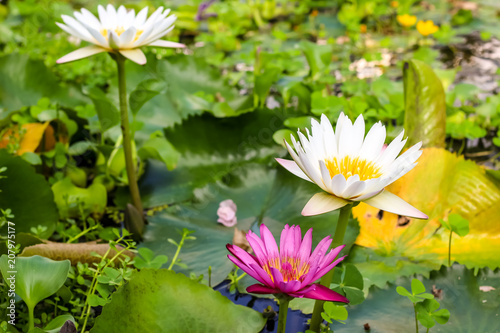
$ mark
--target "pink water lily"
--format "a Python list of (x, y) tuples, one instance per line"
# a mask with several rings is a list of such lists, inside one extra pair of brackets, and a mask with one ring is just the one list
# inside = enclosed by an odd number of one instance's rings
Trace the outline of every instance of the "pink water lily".
[(348, 299), (340, 294), (314, 282), (320, 278), (332, 269), (345, 258), (345, 256), (334, 260), (345, 246), (343, 245), (328, 251), (332, 241), (329, 236), (322, 239), (311, 255), (312, 243), (312, 229), (308, 230), (302, 240), (301, 230), (299, 226), (290, 226), (286, 225), (281, 234), (279, 250), (273, 235), (263, 223), (260, 227), (260, 238), (250, 230), (246, 236), (255, 254), (250, 254), (237, 246), (228, 244), (227, 248), (231, 254), (227, 256), (232, 262), (261, 283), (248, 286), (247, 291), (251, 293), (262, 294), (284, 294), (290, 297), (307, 298), (348, 303)]

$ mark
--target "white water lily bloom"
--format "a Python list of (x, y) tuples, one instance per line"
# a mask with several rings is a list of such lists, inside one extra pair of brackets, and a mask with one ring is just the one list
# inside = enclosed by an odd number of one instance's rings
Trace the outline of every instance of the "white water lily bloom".
[(72, 35), (93, 44), (74, 51), (59, 59), (56, 63), (62, 63), (76, 60), (103, 52), (118, 52), (127, 58), (141, 65), (146, 63), (146, 57), (139, 47), (147, 45), (151, 46), (179, 48), (186, 45), (160, 39), (173, 29), (176, 16), (172, 15), (168, 16), (170, 9), (159, 8), (147, 19), (148, 7), (144, 8), (136, 16), (134, 10), (127, 11), (126, 7), (120, 6), (117, 11), (112, 5), (108, 4), (106, 8), (100, 5), (98, 7), (99, 18), (95, 17), (91, 12), (83, 8), (78, 12), (74, 12), (75, 18), (62, 14), (63, 23), (55, 23), (62, 29)]
[(314, 183), (320, 187), (324, 192), (315, 194), (304, 207), (302, 214), (306, 216), (321, 214), (340, 208), (350, 203), (362, 201), (382, 210), (405, 216), (427, 219), (427, 216), (397, 196), (383, 189), (404, 175), (416, 165), (416, 161), (422, 153), (421, 149), (421, 143), (416, 144), (398, 157), (406, 142), (403, 138), (404, 130), (384, 149), (386, 130), (381, 122), (376, 123), (369, 131), (365, 138), (365, 124), (362, 114), (357, 118), (354, 124), (342, 113), (338, 120), (335, 131), (327, 117), (323, 114), (320, 123), (313, 119), (311, 133), (307, 129), (307, 137), (298, 130), (300, 142), (291, 137), (295, 150), (285, 141), (286, 146), (294, 161), (282, 159), (276, 160), (289, 171), (299, 177)]

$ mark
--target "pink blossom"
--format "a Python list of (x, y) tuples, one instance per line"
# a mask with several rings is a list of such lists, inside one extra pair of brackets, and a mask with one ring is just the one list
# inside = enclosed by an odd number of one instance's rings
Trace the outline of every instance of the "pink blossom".
[(261, 223), (260, 230), (260, 238), (249, 230), (246, 237), (255, 254), (253, 255), (234, 245), (227, 244), (227, 248), (231, 254), (227, 257), (236, 265), (260, 283), (249, 286), (246, 290), (251, 293), (264, 294), (283, 294), (293, 297), (307, 298), (348, 303), (347, 298), (322, 285), (313, 283), (335, 267), (344, 257), (334, 260), (345, 246), (344, 245), (328, 250), (332, 242), (329, 235), (320, 241), (311, 255), (312, 243), (312, 229), (308, 229), (302, 241), (300, 226), (286, 226), (281, 234), (279, 250), (273, 235), (265, 225)]
[(221, 202), (217, 211), (218, 219), (217, 221), (227, 227), (231, 227), (237, 224), (237, 219), (236, 215), (237, 207), (235, 203), (230, 199)]

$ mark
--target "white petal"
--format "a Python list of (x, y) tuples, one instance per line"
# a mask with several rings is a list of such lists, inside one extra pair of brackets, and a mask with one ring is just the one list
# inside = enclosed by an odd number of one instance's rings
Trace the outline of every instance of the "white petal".
[(166, 28), (163, 28), (163, 30), (158, 30), (158, 32), (156, 32), (156, 30), (145, 40), (144, 40), (143, 44), (149, 44), (163, 37), (171, 31), (173, 30), (174, 26), (170, 26)]
[(107, 39), (103, 36), (96, 30), (89, 26), (86, 26), (86, 28), (91, 35), (94, 39), (95, 40), (94, 43), (98, 44), (103, 47), (108, 48), (109, 48), (109, 43)]
[(379, 194), (369, 199), (363, 201), (367, 204), (385, 211), (404, 216), (412, 217), (422, 219), (426, 219), (429, 217), (402, 199), (395, 195), (389, 192), (384, 190)]
[(321, 119), (321, 124), (323, 131), (323, 138), (324, 142), (325, 150), (328, 156), (326, 157), (330, 158), (338, 155), (337, 147), (337, 143), (332, 125), (326, 115), (322, 114)]
[(67, 26), (71, 27), (71, 28), (79, 33), (84, 36), (86, 36), (86, 39), (90, 38), (90, 35), (86, 28), (79, 22), (73, 18), (69, 16), (65, 15), (61, 15), (61, 17)]
[(137, 64), (144, 65), (147, 61), (147, 60), (143, 52), (139, 49), (131, 49), (129, 50), (119, 50), (120, 53), (127, 58), (137, 63)]
[(110, 25), (111, 28), (117, 27), (118, 23), (116, 10), (113, 5), (109, 4), (106, 6), (107, 10), (106, 12), (108, 16), (108, 21)]
[(135, 19), (134, 25), (138, 28), (141, 28), (142, 26), (146, 21), (148, 11), (148, 7), (145, 7), (138, 13)]
[(61, 23), (57, 22), (55, 23), (62, 29), (71, 35), (72, 35), (81, 39), (89, 42), (94, 43), (94, 39), (90, 36), (86, 36), (81, 34), (81, 33), (74, 29)]
[(404, 133), (404, 131), (402, 131), (387, 147), (379, 158), (378, 157), (377, 163), (383, 166), (388, 166), (394, 161), (397, 156), (401, 151), (406, 143), (407, 139), (403, 140), (402, 140)]
[(354, 182), (348, 186), (346, 188), (342, 194), (341, 197), (342, 197), (346, 199), (350, 199), (353, 197), (357, 197), (363, 194), (363, 192), (365, 189), (366, 185), (364, 181), (358, 181)]
[(121, 24), (122, 26), (125, 22), (126, 24), (127, 12), (126, 8), (122, 5), (118, 8), (117, 15), (117, 23)]
[(377, 157), (382, 153), (382, 149), (385, 141), (386, 135), (386, 130), (384, 126), (383, 126), (381, 122), (377, 122), (377, 123), (373, 125), (366, 136), (359, 154), (359, 156), (369, 161), (373, 160)]
[(85, 22), (89, 25), (93, 27), (98, 30), (100, 30), (101, 26), (101, 23), (91, 12), (84, 8), (83, 9), (82, 7), (81, 12), (85, 19)]
[(331, 186), (333, 194), (334, 194), (339, 197), (342, 194), (346, 187), (347, 186), (345, 177), (341, 174), (337, 174), (332, 178), (332, 182)]
[(276, 161), (286, 169), (293, 174), (305, 180), (312, 182), (309, 178), (301, 169), (297, 164), (296, 162), (289, 160), (278, 158), (276, 158)]
[(302, 216), (309, 216), (321, 214), (335, 210), (343, 207), (349, 203), (348, 201), (342, 199), (326, 193), (322, 192), (314, 195), (308, 202), (302, 211)]
[(119, 36), (114, 32), (116, 31), (109, 30), (108, 33), (108, 39), (109, 47), (114, 50), (118, 50), (120, 47), (120, 41)]
[(154, 26), (151, 26), (143, 30), (143, 32), (139, 38), (134, 42), (134, 46), (138, 46), (143, 44), (143, 41), (150, 36), (154, 29)]
[(98, 53), (105, 52), (106, 50), (102, 48), (97, 46), (92, 45), (90, 46), (84, 47), (70, 53), (57, 60), (57, 63), (63, 63), (72, 61), (91, 56)]
[(137, 31), (135, 27), (131, 27), (129, 28), (119, 36), (120, 42), (120, 47), (123, 48), (127, 48), (127, 46), (131, 46), (131, 42), (132, 42), (136, 35), (136, 31)]
[(89, 26), (97, 30), (101, 29), (100, 28), (100, 23), (94, 16), (94, 20), (90, 19), (89, 20), (86, 16), (81, 13), (77, 11), (75, 11), (74, 14), (75, 18), (84, 26)]
[(330, 175), (329, 171), (326, 166), (324, 161), (320, 160), (319, 162), (322, 180), (325, 187), (331, 194), (332, 190), (331, 185), (332, 178)]
[(101, 23), (102, 26), (107, 29), (111, 27), (110, 21), (107, 13), (105, 8), (101, 5), (98, 5), (98, 11), (99, 19)]
[(153, 46), (171, 48), (185, 48), (186, 46), (186, 45), (179, 43), (163, 40), (157, 40), (153, 42), (148, 44), (148, 45)]

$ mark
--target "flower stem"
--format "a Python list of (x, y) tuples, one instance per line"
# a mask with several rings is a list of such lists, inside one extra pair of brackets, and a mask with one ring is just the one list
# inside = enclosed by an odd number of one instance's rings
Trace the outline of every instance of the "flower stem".
[(414, 302), (413, 306), (414, 304), (415, 321), (416, 327), (416, 333), (420, 332), (419, 331), (418, 324), (417, 314), (416, 305)]
[(278, 328), (277, 333), (285, 333), (286, 327), (287, 314), (288, 312), (289, 303), (291, 299), (286, 297), (282, 297), (284, 298), (279, 298), (279, 311)]
[(29, 327), (28, 331), (30, 331), (35, 328), (34, 323), (34, 306), (28, 306), (29, 318), (29, 322), (28, 327)]
[(129, 126), (128, 112), (127, 99), (126, 86), (125, 63), (126, 58), (125, 58), (120, 54), (116, 54), (114, 58), (117, 64), (119, 91), (119, 95), (121, 119), (121, 126), (123, 141), (123, 147), (124, 151), (126, 168), (130, 193), (132, 199), (132, 203), (141, 215), (143, 212), (143, 208), (137, 183), (135, 168), (132, 152), (132, 139)]
[(449, 241), (448, 258), (448, 266), (451, 267), (451, 249), (452, 233), (453, 233), (451, 229), (450, 232)]
[[(340, 209), (339, 216), (335, 233), (332, 240), (331, 249), (342, 245), (346, 231), (349, 219), (352, 209), (352, 204), (348, 204)], [(322, 319), (321, 315), (323, 308), (324, 301), (316, 300), (311, 320), (310, 329), (314, 332), (319, 332)], [(320, 283), (321, 285), (329, 287), (332, 281), (334, 273), (334, 268), (326, 274), (321, 278)]]

